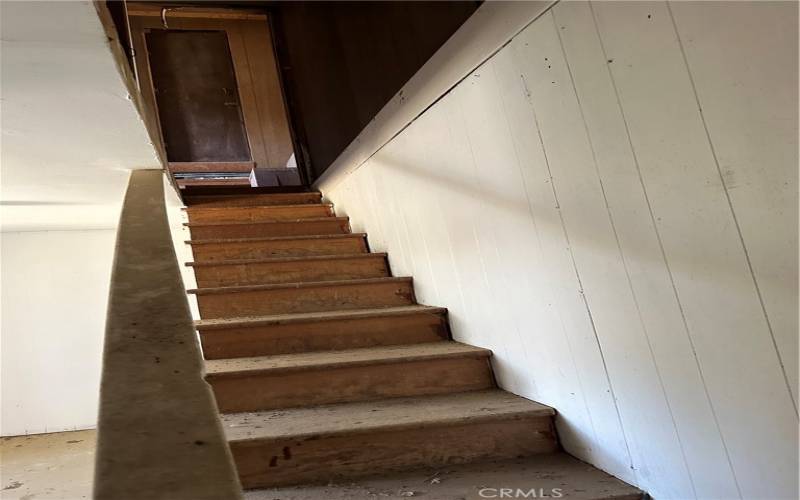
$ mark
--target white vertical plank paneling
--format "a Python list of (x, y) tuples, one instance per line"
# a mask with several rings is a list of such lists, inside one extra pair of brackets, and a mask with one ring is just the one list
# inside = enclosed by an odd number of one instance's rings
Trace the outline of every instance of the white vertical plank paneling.
[[(736, 227), (703, 125), (667, 7), (662, 3), (599, 3), (593, 4), (600, 32), (620, 99), (676, 289), (739, 486), (744, 497), (790, 497), (797, 466), (796, 443), (787, 441), (784, 431), (797, 425), (795, 412), (785, 387), (785, 383)], [(764, 425), (765, 409), (769, 409), (770, 425)]]
[(395, 275), (413, 275), (421, 301), (448, 307), (455, 339), (493, 349), (498, 382), (503, 388), (556, 407), (559, 436), (567, 451), (649, 491), (657, 498), (796, 498), (796, 451), (797, 241), (796, 3), (747, 3), (562, 2), (527, 28), (325, 195), (369, 234), (373, 250), (388, 251)]
[(460, 170), (467, 180), (465, 198), (471, 205), (472, 233), (475, 244), (470, 250), (481, 265), (468, 271), (475, 283), (480, 283), (483, 289), (482, 324), (479, 338), (488, 345), (495, 355), (493, 361), (505, 385), (520, 391), (521, 385), (519, 373), (508, 368), (520, 360), (519, 353), (514, 351), (512, 341), (516, 331), (502, 286), (503, 277), (497, 252), (496, 219), (491, 216), (491, 207), (496, 199), (496, 193), (484, 183), (479, 159), (480, 153), (471, 139), (476, 132), (476, 121), (492, 121), (498, 118), (487, 115), (479, 115), (470, 104), (477, 93), (481, 93), (483, 89), (480, 77), (472, 75), (465, 85), (460, 86), (451, 93), (453, 110), (457, 121), (450, 130), (451, 137), (462, 144), (459, 148), (463, 153)]
[[(336, 215), (344, 217), (349, 216), (349, 210), (351, 206), (353, 183), (348, 183), (345, 185), (337, 186), (337, 188), (326, 194), (323, 197), (325, 201), (330, 202), (335, 198), (334, 208)], [(359, 217), (351, 221), (351, 228), (355, 231), (359, 231), (358, 224), (363, 224)]]
[[(428, 173), (437, 188), (430, 193), (437, 199), (440, 217), (452, 269), (452, 277), (456, 294), (446, 303), (450, 312), (450, 322), (454, 337), (462, 342), (477, 343), (490, 323), (491, 313), (487, 305), (487, 291), (480, 276), (476, 276), (474, 271), (481, 269), (476, 250), (474, 206), (472, 202), (470, 177), (462, 175), (469, 159), (463, 135), (454, 134), (451, 118), (456, 109), (452, 96), (446, 96), (439, 104), (439, 112), (423, 118), (431, 121), (432, 132), (439, 149), (434, 171)], [(505, 367), (500, 367), (501, 374), (505, 372)]]
[[(519, 153), (511, 121), (507, 115), (509, 105), (515, 101), (525, 109), (526, 102), (516, 74), (510, 52), (506, 51), (490, 61), (484, 74), (492, 86), (493, 112), (501, 118), (495, 131), (486, 138), (490, 146), (495, 140), (506, 149), (504, 160), (496, 159), (491, 164), (497, 166), (500, 160), (505, 164), (489, 175), (504, 176), (503, 182), (493, 181), (499, 188), (495, 198), (502, 199), (500, 216), (513, 223), (505, 227), (500, 247), (507, 287), (510, 291), (509, 302), (518, 334), (519, 343), (529, 359), (535, 357), (540, 361), (530, 367), (530, 372), (523, 383), (527, 386), (523, 395), (540, 401), (554, 400), (557, 394), (578, 394), (572, 360), (566, 350), (553, 347), (548, 340), (563, 337), (547, 335), (543, 332), (558, 330), (561, 326), (550, 305), (552, 299), (546, 287), (540, 286), (542, 267), (542, 255), (538, 245), (536, 225), (525, 187), (523, 164), (525, 159)], [(562, 410), (562, 416), (573, 422), (575, 413), (584, 418), (586, 409), (580, 398), (572, 398), (569, 407)], [(571, 426), (565, 426), (564, 439), (571, 444)], [(518, 262), (526, 262), (526, 266), (518, 266)]]
[[(520, 37), (529, 43), (525, 65), (521, 70), (530, 91), (551, 173), (553, 187), (558, 200), (576, 274), (581, 284), (587, 311), (602, 350), (605, 363), (640, 482), (659, 498), (691, 498), (695, 496), (669, 409), (628, 279), (627, 273), (611, 222), (582, 117), (551, 13)], [(674, 478), (667, 486), (657, 480), (664, 475)]]
[(396, 145), (394, 141), (373, 157), (363, 168), (375, 168), (375, 187), (376, 199), (380, 200), (384, 222), (383, 226), (386, 230), (386, 250), (389, 254), (389, 261), (395, 276), (409, 276), (412, 271), (412, 265), (407, 251), (402, 239), (402, 233), (401, 222), (395, 202), (393, 184), (396, 173), (387, 166), (389, 162), (384, 162), (384, 158), (390, 157)]
[[(408, 142), (408, 137), (404, 135), (399, 137), (370, 160), (378, 165), (381, 173), (380, 178), (382, 193), (380, 197), (381, 202), (386, 205), (389, 215), (389, 223), (392, 233), (393, 248), (399, 249), (399, 254), (393, 262), (393, 268), (398, 276), (413, 276), (415, 267), (415, 261), (422, 257), (413, 255), (408, 238), (408, 234), (405, 217), (405, 207), (398, 201), (404, 194), (400, 192), (399, 185), (402, 181), (402, 167), (399, 163)], [(392, 258), (393, 251), (390, 251), (390, 262)]]
[(414, 288), (418, 301), (422, 303), (433, 303), (435, 299), (435, 285), (433, 281), (425, 244), (421, 236), (417, 212), (419, 208), (419, 198), (416, 194), (415, 183), (416, 177), (413, 171), (413, 166), (416, 161), (417, 148), (405, 148), (404, 144), (419, 143), (419, 137), (415, 135), (414, 131), (410, 130), (398, 141), (400, 147), (394, 149), (391, 155), (384, 155), (380, 158), (385, 168), (391, 171), (393, 188), (392, 193), (397, 211), (400, 235), (409, 253), (409, 263), (411, 267), (408, 273), (415, 278)]
[(374, 198), (372, 195), (372, 185), (366, 179), (371, 173), (371, 169), (362, 169), (352, 173), (354, 182), (350, 183), (354, 186), (353, 195), (360, 200), (359, 218), (363, 220), (363, 226), (358, 226), (363, 229), (370, 228), (370, 233), (368, 236), (368, 244), (370, 248), (382, 239), (382, 235), (381, 226), (379, 220), (378, 211), (374, 205)]
[[(536, 44), (549, 45), (557, 42), (552, 33), (536, 29), (536, 23), (509, 44), (517, 72), (527, 94), (525, 104), (520, 109), (526, 110), (527, 116), (515, 115), (511, 133), (518, 137), (517, 144), (528, 149), (519, 149), (524, 159), (525, 183), (535, 216), (538, 239), (547, 264), (543, 270), (548, 286), (552, 291), (566, 340), (582, 385), (581, 396), (586, 403), (597, 454), (589, 455), (605, 469), (627, 478), (634, 477), (627, 444), (621, 427), (614, 397), (591, 320), (587, 313), (581, 285), (575, 270), (570, 242), (564, 229), (559, 203), (552, 185), (554, 175), (539, 127), (538, 111), (532, 104), (533, 94), (530, 80), (538, 78), (536, 69), (545, 56), (531, 52)], [(520, 136), (529, 138), (524, 144)], [(552, 80), (546, 80), (545, 85), (550, 85)], [(538, 146), (531, 146), (538, 141)]]
[(518, 231), (519, 245), (522, 253), (514, 261), (526, 263), (517, 270), (520, 275), (528, 274), (529, 287), (520, 289), (518, 293), (530, 296), (531, 305), (517, 313), (532, 326), (527, 333), (536, 364), (528, 371), (538, 390), (528, 396), (558, 407), (559, 415), (557, 422), (562, 443), (570, 452), (588, 461), (595, 463), (621, 477), (632, 479), (630, 462), (609, 389), (604, 383), (605, 375), (594, 370), (601, 366), (592, 350), (596, 344), (577, 335), (571, 318), (576, 314), (574, 301), (577, 284), (567, 258), (568, 253), (550, 183), (550, 178), (526, 90), (515, 60), (514, 48), (502, 51), (493, 59), (507, 125), (506, 133), (512, 138), (514, 154), (520, 171), (516, 180), (523, 189), (530, 221), (527, 229)]
[(552, 11), (569, 64), (597, 168), (618, 239), (645, 336), (658, 378), (669, 405), (669, 410), (697, 496), (735, 498), (739, 496), (716, 422), (670, 280), (646, 197), (610, 76), (607, 60), (600, 45), (590, 6), (583, 2), (564, 2)]
[(718, 165), (748, 256), (792, 394), (796, 409), (798, 397), (798, 320), (796, 299), (798, 292), (798, 232), (784, 229), (798, 226), (798, 53), (798, 2), (773, 2), (766, 8), (757, 8), (756, 2), (677, 2), (670, 5), (681, 40)]
[(372, 168), (364, 168), (359, 171), (361, 175), (360, 182), (364, 195), (368, 202), (369, 209), (373, 218), (373, 225), (369, 226), (368, 242), (369, 246), (372, 251), (386, 251), (387, 246), (386, 239), (387, 229), (383, 218), (385, 211), (380, 201), (376, 196), (375, 179), (374, 180), (376, 169)]
[[(440, 115), (431, 114), (420, 117), (409, 132), (415, 139), (415, 157), (403, 168), (412, 182), (408, 192), (415, 199), (412, 205), (418, 237), (423, 245), (435, 294), (430, 303), (441, 304), (445, 303), (463, 305), (459, 292), (447, 231), (443, 218), (443, 211), (439, 194), (442, 190), (442, 183), (449, 183), (458, 179), (445, 178), (444, 164), (450, 156), (449, 149), (443, 146), (448, 141), (447, 126), (437, 119)], [(429, 168), (418, 168), (426, 164)]]
[[(491, 61), (476, 70), (465, 84), (455, 94), (461, 101), (464, 112), (465, 127), (475, 167), (474, 174), (476, 194), (479, 209), (476, 215), (481, 224), (481, 252), (486, 268), (487, 277), (494, 303), (496, 329), (509, 362), (513, 365), (524, 363), (528, 353), (524, 338), (530, 335), (530, 317), (518, 313), (530, 309), (534, 299), (529, 289), (530, 276), (516, 264), (530, 257), (533, 231), (519, 168), (503, 110), (503, 105), (493, 63)], [(527, 394), (527, 377), (517, 377), (515, 390)]]

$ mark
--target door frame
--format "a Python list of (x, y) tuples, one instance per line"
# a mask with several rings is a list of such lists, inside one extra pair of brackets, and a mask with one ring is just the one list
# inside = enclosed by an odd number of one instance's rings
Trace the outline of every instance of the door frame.
[[(269, 148), (280, 147), (285, 154), (287, 143), (294, 154), (302, 180), (307, 186), (308, 180), (303, 156), (286, 102), (282, 73), (279, 69), (270, 17), (265, 10), (191, 7), (170, 7), (149, 3), (128, 2), (128, 11), (134, 59), (144, 106), (150, 110), (152, 117), (147, 125), (155, 129), (164, 151), (163, 136), (145, 39), (146, 33), (154, 30), (223, 31), (227, 37), (233, 64), (248, 143), (255, 166), (277, 168), (284, 167), (269, 158), (281, 157), (281, 152), (271, 152)], [(252, 62), (247, 58), (248, 50), (255, 39), (269, 45), (269, 50), (259, 51), (259, 59)], [(227, 171), (236, 168), (250, 172), (245, 161), (219, 165)], [(252, 73), (259, 70), (266, 81), (258, 82)], [(274, 143), (267, 140), (269, 134), (281, 136), (281, 140)], [(170, 169), (168, 160), (167, 167), (171, 174), (187, 167), (176, 165), (176, 169)], [(264, 41), (258, 34), (259, 29), (267, 37)], [(264, 113), (269, 113), (270, 119), (264, 119)], [(288, 135), (284, 140), (283, 127)], [(273, 76), (277, 85), (272, 82)]]

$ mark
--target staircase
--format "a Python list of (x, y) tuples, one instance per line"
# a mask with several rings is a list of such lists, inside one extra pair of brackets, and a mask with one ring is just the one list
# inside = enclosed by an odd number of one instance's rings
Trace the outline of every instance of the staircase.
[(491, 351), (453, 341), (450, 337), (446, 309), (416, 303), (411, 277), (392, 277), (385, 253), (370, 253), (365, 234), (351, 234), (347, 217), (336, 217), (332, 205), (322, 203), (320, 192), (265, 194), (204, 195), (186, 196), (193, 262), (198, 288), (188, 292), (196, 296), (202, 319), (196, 322), (206, 360), (206, 380), (212, 386), (241, 481), (246, 489), (313, 483), (418, 468), (555, 453), (558, 449), (553, 409), (497, 389), (490, 363)]

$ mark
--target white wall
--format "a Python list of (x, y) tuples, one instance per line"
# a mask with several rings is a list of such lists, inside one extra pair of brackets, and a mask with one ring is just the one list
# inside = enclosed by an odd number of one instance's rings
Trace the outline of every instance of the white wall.
[(92, 1), (4, 1), (0, 2), (2, 109), (2, 146), (0, 155), (2, 231), (56, 230), (61, 229), (103, 229), (116, 227), (130, 169), (161, 168), (157, 156), (112, 54), (111, 47)]
[(557, 408), (560, 437), (568, 451), (661, 498), (797, 498), (797, 164), (797, 4), (756, 2), (561, 2), (534, 22), (365, 162), (341, 166), (349, 175), (329, 175), (318, 185), (340, 214), (350, 215), (354, 231), (367, 231), (374, 251), (388, 251), (396, 275), (413, 275), (420, 302), (448, 306), (455, 338), (492, 349), (501, 387)]
[(116, 234), (114, 229), (34, 232), (7, 232), (0, 234), (0, 263), (2, 267), (0, 305), (0, 433), (4, 436), (92, 428), (96, 425), (101, 364), (107, 300)]
[(0, 1), (2, 116), (2, 144), (0, 156), (0, 216), (2, 303), (0, 342), (2, 352), (0, 434), (7, 435), (91, 427), (95, 426), (107, 296), (120, 209), (131, 169), (161, 167), (122, 75), (93, 1)]

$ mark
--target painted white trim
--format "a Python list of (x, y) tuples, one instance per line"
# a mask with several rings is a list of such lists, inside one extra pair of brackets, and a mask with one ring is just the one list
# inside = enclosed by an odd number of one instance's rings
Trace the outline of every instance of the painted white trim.
[(314, 184), (314, 187), (323, 191), (330, 190), (361, 165), (404, 129), (428, 108), (506, 44), (522, 30), (550, 8), (557, 0), (515, 2), (499, 1), (485, 2), (444, 44), (380, 111)]

